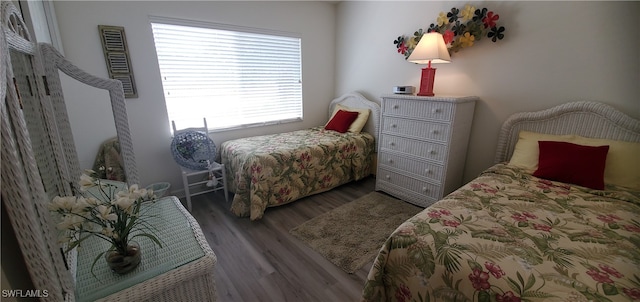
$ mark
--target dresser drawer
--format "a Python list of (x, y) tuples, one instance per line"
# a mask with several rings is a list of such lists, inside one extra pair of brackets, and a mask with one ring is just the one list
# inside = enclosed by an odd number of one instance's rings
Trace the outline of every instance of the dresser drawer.
[(396, 134), (406, 135), (440, 141), (444, 143), (448, 141), (450, 128), (450, 124), (404, 119), (395, 117), (383, 116), (382, 131), (389, 133)]
[(426, 196), (423, 194), (416, 193), (382, 180), (377, 180), (375, 190), (378, 191), (383, 191), (393, 196), (402, 200), (424, 208), (429, 206), (439, 200), (439, 199)]
[(384, 100), (383, 114), (408, 117), (424, 119), (429, 119), (445, 121), (450, 121), (452, 117), (452, 113), (453, 107), (451, 103), (439, 102), (415, 101), (410, 101), (399, 99), (389, 98)]
[(443, 163), (446, 155), (446, 147), (445, 145), (432, 142), (421, 141), (387, 134), (382, 134), (380, 137), (380, 141), (379, 150), (386, 149), (400, 152), (416, 156), (436, 162)]
[(384, 168), (380, 168), (377, 177), (380, 181), (389, 183), (402, 188), (409, 191), (423, 195), (428, 198), (437, 199), (440, 194), (440, 185), (435, 184), (431, 183), (404, 175), (388, 170)]
[(390, 168), (415, 174), (431, 180), (435, 183), (441, 183), (443, 176), (443, 166), (441, 165), (429, 163), (407, 158), (396, 154), (390, 153), (387, 151), (383, 151), (378, 154), (378, 166), (384, 168), (388, 167)]

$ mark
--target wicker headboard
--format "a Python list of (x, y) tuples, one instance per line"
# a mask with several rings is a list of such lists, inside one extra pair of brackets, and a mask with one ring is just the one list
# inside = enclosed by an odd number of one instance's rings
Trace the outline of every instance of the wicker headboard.
[(640, 142), (640, 121), (629, 116), (608, 105), (596, 102), (579, 101), (564, 104), (545, 110), (534, 112), (525, 112), (513, 114), (504, 122), (499, 135), (495, 163), (507, 161), (511, 158), (520, 130), (557, 135), (574, 134), (587, 137), (636, 142)]
[(377, 146), (380, 123), (379, 121), (380, 117), (380, 106), (379, 104), (368, 99), (360, 94), (356, 92), (352, 92), (343, 95), (333, 100), (330, 104), (329, 109), (329, 113), (328, 117), (330, 117), (336, 104), (340, 104), (347, 107), (354, 108), (365, 108), (370, 109), (370, 114), (366, 124), (362, 130), (374, 136), (376, 144)]

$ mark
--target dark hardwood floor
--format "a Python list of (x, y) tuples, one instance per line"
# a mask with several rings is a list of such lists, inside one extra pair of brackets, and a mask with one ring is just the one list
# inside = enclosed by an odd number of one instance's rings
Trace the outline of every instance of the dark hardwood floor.
[(289, 230), (312, 218), (358, 198), (374, 190), (375, 178), (371, 176), (362, 180), (346, 184), (330, 191), (307, 197), (283, 206), (268, 208), (261, 220), (251, 221), (247, 218), (238, 218), (229, 212), (229, 207), (220, 191), (192, 197), (192, 214), (199, 223), (208, 242), (215, 253), (218, 261), (215, 272), (218, 301), (359, 301), (365, 280), (372, 263), (366, 265), (354, 274), (347, 274), (290, 234)]

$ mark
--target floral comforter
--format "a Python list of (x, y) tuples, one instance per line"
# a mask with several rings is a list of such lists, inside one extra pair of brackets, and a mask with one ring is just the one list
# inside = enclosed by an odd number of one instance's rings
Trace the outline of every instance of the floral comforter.
[(363, 301), (623, 301), (640, 300), (640, 192), (630, 192), (613, 187), (600, 191), (536, 178), (519, 169), (498, 163), (474, 180), (400, 225), (382, 247), (370, 271), (363, 292)]
[(285, 204), (300, 198), (328, 190), (351, 181), (360, 179), (370, 174), (374, 143), (374, 137), (367, 133), (340, 133), (319, 127), (309, 129), (277, 134), (245, 138), (224, 142), (221, 146), (222, 162), (225, 166), (228, 183), (235, 195), (230, 209), (236, 216), (250, 216), (251, 220), (260, 219), (267, 207)]

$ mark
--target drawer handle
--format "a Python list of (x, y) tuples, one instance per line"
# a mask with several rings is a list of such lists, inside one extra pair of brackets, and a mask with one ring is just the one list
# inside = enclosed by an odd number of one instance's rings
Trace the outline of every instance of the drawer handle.
[(398, 106), (397, 104), (393, 106), (393, 109), (398, 109), (399, 108), (399, 104)]
[(423, 187), (422, 190), (422, 191), (426, 193), (430, 191), (429, 190), (427, 187)]
[(436, 154), (436, 151), (435, 150), (431, 150), (430, 149), (429, 154), (434, 155)]
[(441, 109), (437, 108), (435, 109), (434, 110), (433, 108), (432, 113), (440, 113), (441, 111)]
[(395, 146), (395, 143), (393, 142), (389, 142), (390, 147), (391, 146)]
[(432, 170), (430, 169), (425, 169), (425, 173), (428, 174), (432, 174)]
[(388, 159), (389, 164), (390, 163), (393, 163), (393, 160), (392, 159)]
[(391, 127), (393, 128), (397, 128), (397, 125), (396, 124), (392, 124)]
[(438, 134), (439, 133), (438, 130), (432, 130), (432, 134)]
[(391, 178), (390, 175), (386, 175), (385, 178), (388, 180)]

